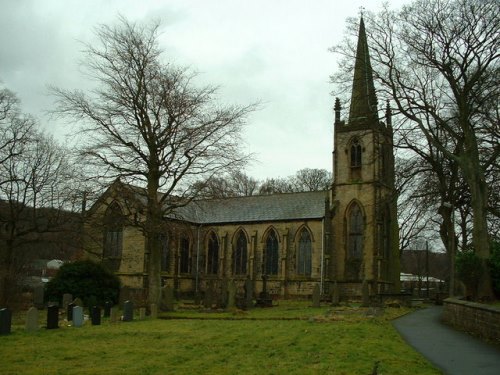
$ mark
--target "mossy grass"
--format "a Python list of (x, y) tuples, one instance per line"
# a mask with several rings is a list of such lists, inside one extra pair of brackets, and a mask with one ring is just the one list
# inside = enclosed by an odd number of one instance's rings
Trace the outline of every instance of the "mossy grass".
[(371, 373), (375, 363), (379, 361), (379, 374), (440, 374), (434, 367), (405, 343), (391, 325), (391, 319), (410, 311), (406, 309), (385, 309), (383, 313), (372, 315), (370, 310), (358, 307), (330, 307), (312, 308), (308, 302), (280, 303), (278, 307), (227, 312), (179, 311), (163, 314), (164, 319), (111, 323), (105, 318), (101, 326), (92, 326), (89, 321), (81, 328), (70, 327), (62, 321), (59, 329), (51, 330), (41, 329), (35, 333), (27, 333), (17, 319), (11, 335), (0, 337), (0, 356), (2, 360), (2, 374), (245, 374), (314, 374), (321, 373), (354, 375)]

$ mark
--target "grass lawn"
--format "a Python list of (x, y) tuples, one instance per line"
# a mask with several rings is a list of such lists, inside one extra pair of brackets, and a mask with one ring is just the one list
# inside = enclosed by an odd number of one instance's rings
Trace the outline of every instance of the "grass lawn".
[(369, 316), (365, 308), (310, 308), (307, 303), (281, 303), (279, 307), (256, 309), (247, 312), (236, 311), (232, 313), (222, 312), (177, 311), (163, 315), (164, 319), (111, 323), (104, 319), (101, 326), (91, 326), (89, 321), (81, 328), (68, 327), (61, 320), (59, 329), (53, 330), (42, 329), (35, 333), (26, 333), (18, 315), (10, 336), (0, 336), (0, 373), (5, 374), (326, 374), (370, 375), (375, 362), (379, 360), (379, 374), (441, 374), (433, 366), (404, 342), (389, 321), (409, 310), (403, 309), (386, 309), (382, 316)]

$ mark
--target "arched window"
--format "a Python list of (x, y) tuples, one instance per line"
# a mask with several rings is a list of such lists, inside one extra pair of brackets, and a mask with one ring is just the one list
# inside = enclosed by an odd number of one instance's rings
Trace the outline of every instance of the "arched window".
[(190, 243), (188, 238), (184, 237), (183, 236), (180, 240), (179, 255), (179, 272), (182, 273), (186, 274), (190, 272)]
[(242, 275), (246, 274), (247, 270), (247, 239), (245, 233), (242, 231), (240, 231), (237, 237), (236, 244), (233, 254), (233, 273), (236, 275)]
[(349, 258), (362, 258), (363, 238), (363, 217), (362, 212), (358, 204), (354, 203), (351, 207), (349, 217)]
[(362, 164), (362, 148), (358, 140), (354, 140), (351, 145), (350, 150), (350, 164), (351, 168), (360, 168)]
[(298, 250), (297, 265), (297, 274), (301, 275), (310, 276), (311, 274), (312, 265), (311, 261), (312, 257), (312, 248), (311, 237), (309, 231), (305, 228), (303, 228), (300, 233), (299, 238)]
[(165, 234), (160, 234), (159, 236), (159, 240), (161, 252), (161, 271), (163, 272), (167, 272), (169, 271), (170, 259), (170, 254), (168, 244), (168, 236)]
[(123, 230), (124, 218), (120, 206), (115, 202), (113, 202), (106, 211), (104, 221), (104, 229), (105, 227), (104, 235), (103, 258), (121, 258), (122, 254), (123, 238)]
[(276, 232), (272, 229), (266, 239), (265, 251), (264, 258), (265, 256), (264, 265), (264, 273), (267, 275), (277, 275), (278, 273), (279, 260), (278, 239)]
[(357, 280), (361, 277), (360, 272), (363, 255), (363, 242), (364, 222), (362, 210), (357, 203), (353, 203), (350, 208), (347, 217), (348, 222), (347, 224), (348, 232), (347, 247), (348, 245), (346, 261), (347, 261), (346, 270), (348, 279)]
[(219, 250), (219, 243), (216, 234), (212, 231), (208, 240), (207, 263), (207, 274), (218, 274)]

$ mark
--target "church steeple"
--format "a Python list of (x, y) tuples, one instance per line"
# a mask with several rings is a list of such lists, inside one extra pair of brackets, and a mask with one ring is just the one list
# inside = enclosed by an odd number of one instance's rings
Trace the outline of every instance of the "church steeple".
[(372, 69), (369, 54), (364, 22), (363, 17), (361, 17), (359, 31), (356, 55), (352, 92), (349, 115), (349, 125), (358, 126), (364, 126), (371, 127), (378, 123), (377, 106), (377, 100), (374, 87)]

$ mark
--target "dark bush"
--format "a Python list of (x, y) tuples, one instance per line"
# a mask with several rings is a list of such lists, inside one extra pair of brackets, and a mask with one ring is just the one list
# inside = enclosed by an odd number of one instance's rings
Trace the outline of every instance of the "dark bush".
[(54, 300), (61, 301), (62, 297), (64, 293), (71, 293), (74, 298), (80, 298), (87, 307), (90, 301), (95, 300), (99, 305), (103, 305), (105, 301), (111, 301), (118, 304), (120, 285), (118, 277), (97, 263), (86, 260), (65, 264), (59, 269), (55, 277), (46, 285), (46, 293), (48, 300)]
[(492, 286), (496, 297), (500, 299), (500, 241), (492, 241), (490, 250), (491, 252), (490, 258), (488, 264), (490, 268), (491, 277), (492, 281)]
[(482, 263), (481, 259), (477, 256), (475, 252), (470, 250), (466, 250), (457, 254), (456, 261), (456, 270), (458, 278), (465, 284), (467, 291), (468, 296), (475, 300), (477, 297), (479, 282), (483, 272)]

